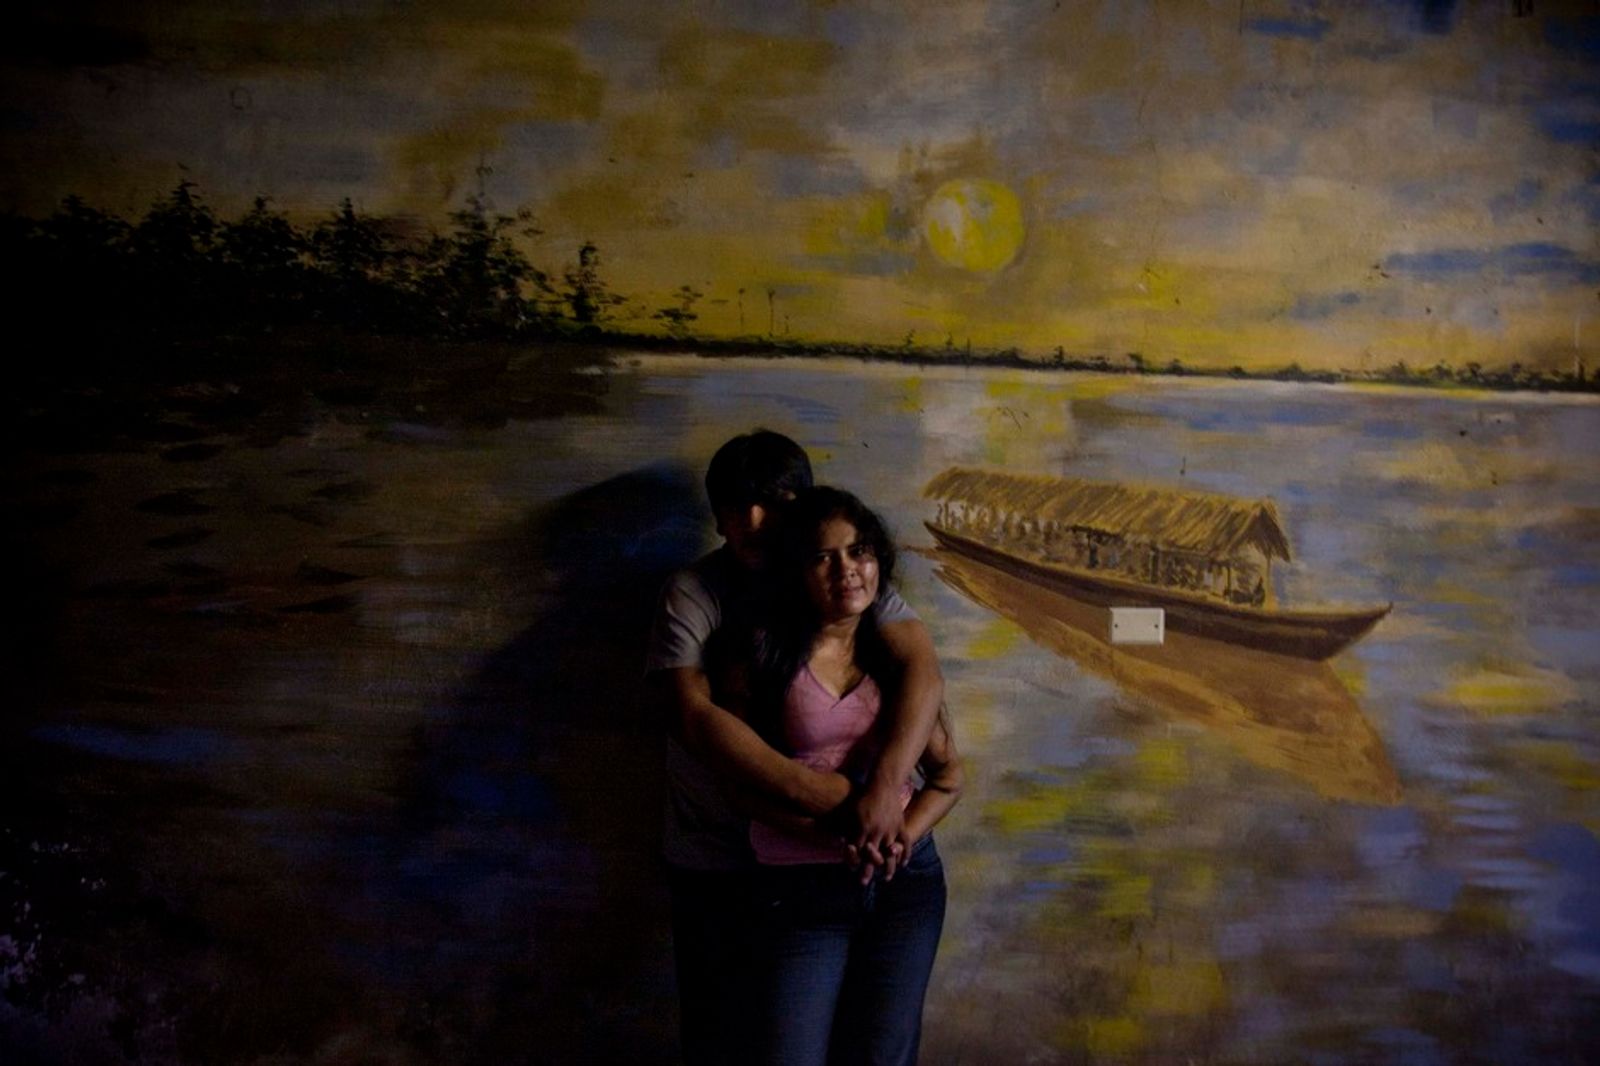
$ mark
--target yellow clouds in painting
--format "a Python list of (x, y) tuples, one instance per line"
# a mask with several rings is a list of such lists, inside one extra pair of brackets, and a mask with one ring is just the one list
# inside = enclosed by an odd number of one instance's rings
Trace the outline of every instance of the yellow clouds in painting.
[[(284, 12), (257, 5), (163, 0), (97, 12), (94, 24), (123, 34), (127, 54), (56, 67), (37, 62), (13, 72), (5, 156), (34, 163), (0, 171), (26, 210), (117, 183), (140, 206), (186, 173), (221, 207), (264, 193), (290, 213), (323, 214), (346, 194), (364, 207), (436, 222), (480, 190), (498, 211), (528, 207), (561, 255), (590, 238), (647, 303), (686, 284), (720, 293), (696, 324), (710, 334), (740, 332), (736, 291), (772, 291), (787, 304), (788, 336), (817, 340), (974, 344), (1048, 358), (1051, 352), (1228, 366), (1540, 365), (1569, 367), (1596, 335), (1592, 230), (1600, 202), (1592, 177), (1592, 52), (1566, 6), (1517, 20), (1495, 5), (1456, 5), (1439, 27), (1421, 27), (1409, 5), (1015, 4), (971, 0), (924, 4), (664, 4), (625, 0), (524, 4), (495, 0), (397, 7), (311, 2)], [(69, 32), (89, 16), (52, 15)]]
[(568, 43), (539, 31), (506, 25), (485, 33), (482, 26), (456, 24), (439, 27), (434, 36), (448, 43), (432, 54), (440, 57), (433, 81), (444, 109), (434, 123), (397, 139), (390, 152), (406, 207), (427, 212), (451, 204), (478, 167), (489, 165), (510, 134), (528, 123), (589, 121), (599, 116), (605, 82)]
[(824, 40), (775, 37), (757, 32), (712, 29), (698, 25), (685, 25), (674, 29), (658, 49), (660, 80), (653, 89), (663, 110), (681, 111), (687, 120), (685, 128), (692, 147), (726, 137), (741, 149), (792, 154), (811, 154), (828, 149), (826, 137), (818, 130), (818, 117), (802, 103), (817, 90), (832, 64), (833, 50)]

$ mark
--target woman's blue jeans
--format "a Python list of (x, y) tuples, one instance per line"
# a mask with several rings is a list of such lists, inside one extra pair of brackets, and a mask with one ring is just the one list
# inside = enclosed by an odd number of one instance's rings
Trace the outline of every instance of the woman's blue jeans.
[(908, 860), (891, 882), (878, 877), (864, 887), (855, 872), (842, 864), (763, 867), (758, 878), (758, 903), (763, 914), (765, 973), (760, 1021), (766, 1044), (765, 1062), (778, 1066), (843, 1066), (849, 1064), (912, 1066), (917, 1060), (923, 1005), (945, 914), (946, 890), (943, 868), (931, 836), (917, 842)]

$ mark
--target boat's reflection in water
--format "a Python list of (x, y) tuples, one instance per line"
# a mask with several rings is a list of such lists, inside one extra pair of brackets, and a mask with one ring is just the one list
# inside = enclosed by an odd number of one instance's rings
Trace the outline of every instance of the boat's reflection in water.
[(1328, 664), (1234, 646), (1167, 630), (1162, 646), (1110, 645), (1109, 610), (1061, 595), (945, 549), (930, 550), (939, 577), (953, 589), (1020, 626), (1038, 643), (1143, 698), (1169, 716), (1200, 723), (1228, 741), (1255, 764), (1290, 773), (1330, 798), (1376, 804), (1393, 804), (1402, 792), (1382, 743), (1349, 691)]

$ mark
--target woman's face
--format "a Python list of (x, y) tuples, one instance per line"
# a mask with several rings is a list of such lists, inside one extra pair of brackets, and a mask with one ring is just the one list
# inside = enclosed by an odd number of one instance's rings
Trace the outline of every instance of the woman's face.
[(832, 517), (820, 525), (815, 550), (806, 562), (805, 581), (808, 597), (825, 623), (860, 615), (870, 608), (877, 596), (879, 583), (879, 566), (873, 547), (861, 539), (854, 525), (843, 517)]

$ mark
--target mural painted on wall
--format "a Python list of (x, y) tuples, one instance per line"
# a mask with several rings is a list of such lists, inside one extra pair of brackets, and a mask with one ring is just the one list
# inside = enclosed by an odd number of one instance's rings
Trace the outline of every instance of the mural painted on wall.
[[(924, 1027), (925, 1062), (1584, 1062), (1600, 1015), (1600, 678), (1593, 664), (1600, 578), (1600, 408), (1595, 404), (1600, 18), (1589, 2), (842, 3), (159, 3), (23, 7), (9, 20), (0, 162), (11, 357), (4, 536), (14, 568), (0, 753), (0, 1048), (41, 1062), (672, 1061), (678, 1039), (659, 841), (662, 738), (640, 707), (643, 636), (661, 579), (715, 543), (699, 477), (724, 438), (763, 424), (804, 443), (821, 475), (882, 509), (906, 549), (900, 588), (933, 632), (973, 785), (940, 833), (952, 898)], [(1110, 607), (1164, 606), (1163, 644), (1111, 644)]]

